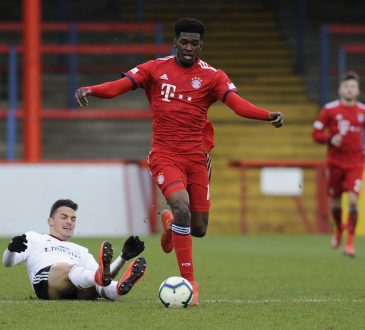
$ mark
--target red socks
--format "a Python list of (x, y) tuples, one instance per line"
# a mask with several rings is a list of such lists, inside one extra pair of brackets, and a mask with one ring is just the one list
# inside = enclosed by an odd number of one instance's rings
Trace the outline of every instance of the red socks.
[(175, 227), (181, 227), (173, 225), (172, 240), (177, 260), (181, 276), (186, 279), (190, 282), (195, 281), (194, 276), (194, 272), (192, 254), (192, 237), (189, 230), (189, 234), (178, 234), (174, 231)]

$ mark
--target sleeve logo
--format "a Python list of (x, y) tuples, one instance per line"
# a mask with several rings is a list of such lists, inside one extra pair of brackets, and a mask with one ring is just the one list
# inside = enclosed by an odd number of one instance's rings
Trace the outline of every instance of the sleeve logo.
[(136, 67), (132, 69), (131, 68), (131, 73), (134, 74), (135, 74), (139, 71), (137, 67)]
[(235, 85), (232, 83), (228, 83), (227, 81), (228, 88), (231, 89), (236, 89)]

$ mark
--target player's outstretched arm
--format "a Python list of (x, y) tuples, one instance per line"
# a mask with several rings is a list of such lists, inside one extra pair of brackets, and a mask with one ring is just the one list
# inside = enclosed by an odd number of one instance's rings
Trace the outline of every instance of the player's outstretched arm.
[(284, 121), (282, 112), (270, 112), (267, 110), (259, 107), (244, 99), (235, 93), (231, 92), (227, 96), (225, 103), (228, 106), (238, 115), (242, 117), (253, 119), (268, 121), (275, 127), (281, 127)]
[(18, 263), (22, 261), (23, 260), (18, 260), (17, 255), (25, 251), (28, 247), (26, 243), (28, 243), (27, 239), (25, 234), (24, 234), (20, 236), (14, 236), (9, 243), (8, 246), (3, 255), (3, 262), (4, 266), (9, 267), (13, 266)]
[(125, 242), (122, 251), (121, 255), (111, 264), (111, 273), (113, 278), (115, 277), (124, 265), (126, 261), (127, 261), (139, 255), (145, 249), (144, 242), (140, 240), (138, 236), (130, 236)]
[(80, 106), (87, 106), (88, 104), (87, 96), (91, 95), (99, 98), (110, 99), (127, 92), (133, 89), (133, 83), (129, 78), (125, 77), (114, 81), (107, 82), (97, 85), (82, 87), (76, 90), (75, 94), (75, 98), (77, 102)]

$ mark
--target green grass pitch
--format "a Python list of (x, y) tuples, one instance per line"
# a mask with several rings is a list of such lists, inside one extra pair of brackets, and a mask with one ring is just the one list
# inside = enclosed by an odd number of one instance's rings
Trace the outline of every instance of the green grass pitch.
[[(160, 283), (167, 277), (178, 274), (174, 253), (165, 256), (160, 249), (158, 236), (144, 237), (146, 248), (144, 255), (148, 263), (146, 275), (129, 294), (117, 302), (97, 301), (93, 302), (79, 301), (41, 301), (36, 299), (23, 266), (11, 268), (0, 267), (0, 329), (268, 329), (365, 329), (365, 238), (360, 238), (356, 240), (357, 256), (353, 259), (343, 256), (340, 251), (332, 251), (329, 247), (329, 236), (211, 236), (194, 240), (194, 259), (197, 279), (200, 285), (200, 307), (181, 309), (167, 309), (158, 301), (157, 294)], [(93, 254), (97, 255), (99, 245), (102, 239), (75, 239), (74, 241), (87, 246)], [(114, 244), (114, 252), (121, 250), (123, 239), (109, 238)], [(0, 239), (0, 249), (5, 249), (8, 239)]]

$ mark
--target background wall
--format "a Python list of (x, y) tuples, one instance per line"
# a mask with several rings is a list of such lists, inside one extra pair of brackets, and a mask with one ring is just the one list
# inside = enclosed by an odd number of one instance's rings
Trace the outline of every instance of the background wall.
[(51, 206), (56, 200), (69, 198), (78, 203), (77, 222), (74, 236), (124, 236), (132, 234), (142, 235), (149, 233), (150, 224), (147, 220), (149, 213), (148, 203), (143, 205), (144, 198), (150, 198), (151, 184), (147, 170), (143, 170), (134, 164), (73, 164), (46, 164), (28, 165), (24, 164), (0, 165), (0, 175), (1, 179), (0, 192), (1, 199), (0, 204), (1, 213), (0, 222), (0, 236), (10, 236), (32, 230), (40, 232), (48, 232), (47, 221)]

